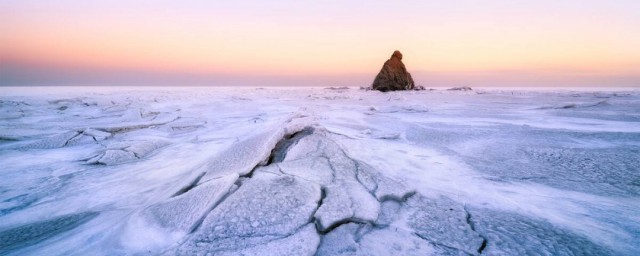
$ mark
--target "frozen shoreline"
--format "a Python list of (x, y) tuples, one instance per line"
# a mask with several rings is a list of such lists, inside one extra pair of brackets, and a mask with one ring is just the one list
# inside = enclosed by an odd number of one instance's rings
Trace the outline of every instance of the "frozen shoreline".
[[(38, 95), (46, 94), (51, 95), (67, 95), (76, 93), (117, 92), (161, 91), (180, 91), (201, 90), (206, 91), (242, 89), (254, 89), (258, 88), (263, 89), (292, 90), (319, 89), (325, 89), (332, 88), (332, 86), (313, 86), (306, 87), (284, 86), (269, 86), (265, 87), (253, 86), (2, 86), (2, 96), (15, 96)], [(516, 86), (512, 87), (473, 87), (474, 91), (485, 92), (502, 92), (517, 91), (534, 92), (538, 91), (547, 92), (636, 92), (640, 91), (640, 87), (543, 87), (523, 87)], [(427, 89), (433, 89), (437, 91), (446, 91), (452, 87), (424, 87)], [(360, 90), (359, 86), (346, 86), (351, 90)], [(343, 86), (333, 87), (340, 88)]]
[[(0, 165), (5, 166), (0, 172), (0, 237), (16, 236), (19, 228), (35, 230), (10, 244), (10, 254), (50, 252), (56, 254), (163, 252), (170, 249), (187, 254), (205, 250), (230, 253), (239, 252), (239, 248), (270, 248), (276, 253), (304, 254), (317, 251), (326, 255), (362, 253), (441, 254), (461, 252), (470, 254), (487, 253), (525, 254), (531, 252), (631, 255), (640, 253), (635, 241), (640, 239), (640, 168), (636, 160), (640, 158), (640, 90), (611, 91), (538, 90), (534, 91), (495, 88), (466, 92), (440, 90), (382, 93), (355, 89), (329, 90), (324, 88), (114, 87), (66, 87), (55, 92), (42, 92), (53, 87), (8, 87), (0, 96)], [(262, 208), (244, 195), (276, 189), (282, 177), (290, 177), (292, 193), (303, 188), (311, 189), (295, 200), (291, 226), (279, 226), (278, 202), (268, 202), (275, 208)], [(299, 141), (315, 139), (330, 149), (319, 150), (296, 143), (284, 153), (305, 152), (312, 166), (293, 158), (272, 164), (262, 162), (283, 135), (260, 139), (261, 134), (279, 134), (278, 129), (294, 129), (282, 134), (291, 134), (310, 126), (317, 131)], [(203, 206), (179, 215), (159, 209), (162, 221), (144, 216), (148, 208), (179, 203), (172, 195), (199, 176), (204, 165), (205, 173), (183, 197), (203, 198), (189, 191), (224, 188), (220, 197), (193, 200), (187, 205)], [(195, 230), (167, 228), (167, 224), (191, 214), (204, 221)], [(357, 177), (359, 168), (348, 167), (351, 162), (372, 167), (370, 184)], [(232, 224), (232, 218), (256, 218), (258, 224), (246, 226)], [(341, 212), (344, 202), (370, 202), (352, 209), (354, 214)], [(344, 169), (321, 164), (325, 160), (343, 159)], [(346, 189), (347, 198), (332, 197), (332, 189)], [(343, 173), (345, 177), (328, 182), (325, 173)], [(70, 230), (56, 234), (48, 226), (68, 226)], [(217, 226), (235, 227), (233, 232), (215, 230)], [(320, 221), (307, 222), (310, 212)], [(380, 246), (396, 248), (395, 252), (381, 250)], [(386, 188), (378, 198), (375, 188)], [(320, 200), (320, 190), (331, 195)], [(307, 247), (299, 248), (301, 241), (308, 241)]]

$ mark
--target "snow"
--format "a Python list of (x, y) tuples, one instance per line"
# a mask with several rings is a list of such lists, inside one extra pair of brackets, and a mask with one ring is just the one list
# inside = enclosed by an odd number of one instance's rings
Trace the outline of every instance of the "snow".
[(350, 88), (189, 88), (155, 87), (134, 88), (58, 87), (46, 93), (38, 88), (6, 88), (0, 95), (0, 255), (111, 255), (115, 254), (246, 255), (620, 255), (640, 255), (640, 100), (639, 90), (614, 91), (606, 88), (597, 91), (484, 89), (465, 91), (437, 90), (381, 93)]

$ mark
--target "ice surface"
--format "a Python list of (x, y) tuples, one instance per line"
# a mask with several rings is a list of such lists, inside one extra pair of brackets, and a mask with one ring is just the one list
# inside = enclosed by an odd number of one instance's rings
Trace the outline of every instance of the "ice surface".
[(85, 163), (94, 164), (115, 165), (140, 159), (150, 154), (154, 151), (169, 144), (169, 143), (161, 139), (148, 138), (146, 141), (129, 141), (119, 142), (107, 145), (105, 149), (97, 154), (90, 157)]
[(337, 182), (326, 187), (326, 196), (322, 205), (314, 215), (318, 222), (320, 231), (324, 232), (342, 222), (349, 221), (361, 222), (362, 223), (375, 221), (378, 217), (380, 209), (379, 203), (358, 183), (352, 182)]
[(0, 253), (5, 253), (16, 249), (34, 244), (55, 236), (75, 228), (96, 217), (99, 213), (91, 212), (85, 212), (83, 213), (61, 216), (48, 220), (32, 223), (1, 231), (0, 234)]
[(206, 215), (230, 190), (238, 178), (237, 174), (233, 174), (217, 179), (211, 180), (196, 187), (180, 195), (163, 202), (151, 206), (145, 209), (143, 214), (150, 222), (155, 223), (161, 227), (184, 232), (189, 233), (197, 227)]
[(466, 255), (458, 251), (443, 247), (438, 247), (429, 241), (422, 239), (415, 235), (409, 230), (395, 227), (379, 229), (367, 225), (361, 224), (350, 223), (342, 225), (324, 236), (320, 245), (317, 251), (317, 255), (401, 255)]
[[(263, 245), (277, 239), (283, 239), (300, 232), (305, 232), (304, 227), (310, 223), (310, 217), (316, 209), (321, 195), (319, 186), (293, 177), (265, 172), (258, 172), (250, 179), (243, 183), (241, 187), (227, 198), (206, 217), (201, 226), (186, 243), (178, 249), (177, 254), (194, 254), (204, 251), (213, 253), (238, 251), (242, 249)], [(304, 246), (317, 247), (313, 243)]]
[(410, 213), (408, 219), (408, 225), (414, 229), (416, 235), (435, 244), (460, 251), (469, 254), (479, 253), (483, 250), (482, 245), (485, 241), (474, 229), (475, 228), (471, 221), (471, 217), (461, 205), (447, 198), (439, 198), (434, 200), (418, 196), (414, 196), (407, 203)]
[(25, 145), (24, 148), (47, 149), (64, 147), (73, 139), (80, 135), (80, 133), (75, 131), (67, 132), (61, 134), (51, 136), (29, 144)]
[(216, 253), (216, 255), (274, 255), (272, 256), (289, 255), (293, 256), (298, 255), (313, 255), (316, 251), (317, 247), (320, 242), (320, 237), (317, 233), (314, 224), (307, 224), (294, 234), (284, 238), (271, 241), (265, 244), (261, 244), (253, 247), (244, 248), (237, 251)]
[(265, 164), (269, 159), (271, 152), (276, 146), (278, 142), (286, 136), (291, 135), (306, 128), (307, 123), (296, 120), (293, 117), (288, 119), (282, 124), (266, 132), (259, 134), (238, 142), (214, 157), (201, 168), (206, 173), (202, 180), (203, 181), (233, 173), (244, 175), (248, 174), (253, 168), (259, 164)]
[(640, 91), (617, 91), (501, 90), (380, 92), (343, 88), (75, 88), (56, 88), (60, 93), (47, 93), (29, 88), (6, 88), (0, 95), (0, 255), (138, 255), (142, 254), (225, 255), (640, 255), (640, 119)]
[(476, 211), (473, 211), (475, 226), (479, 232), (483, 233), (488, 241), (493, 241), (487, 245), (484, 252), (489, 255), (530, 255), (534, 254), (539, 255), (611, 255), (616, 253), (583, 237), (555, 226), (543, 220), (527, 218), (514, 213), (496, 212), (485, 209)]

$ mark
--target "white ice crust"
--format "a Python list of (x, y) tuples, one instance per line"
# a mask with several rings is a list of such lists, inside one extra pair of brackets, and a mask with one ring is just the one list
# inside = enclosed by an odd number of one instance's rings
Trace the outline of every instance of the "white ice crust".
[(640, 91), (529, 91), (502, 89), (463, 91), (438, 90), (382, 93), (348, 88), (329, 90), (317, 88), (164, 88), (112, 89), (106, 88), (76, 89), (60, 94), (46, 94), (15, 88), (0, 97), (0, 254), (14, 255), (208, 255), (640, 255), (640, 107)]

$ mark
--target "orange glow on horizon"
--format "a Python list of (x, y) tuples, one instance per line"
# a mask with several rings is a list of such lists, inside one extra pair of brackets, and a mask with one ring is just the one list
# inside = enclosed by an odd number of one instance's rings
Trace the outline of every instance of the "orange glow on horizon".
[(326, 21), (309, 20), (287, 23), (262, 18), (240, 19), (230, 14), (211, 16), (207, 13), (190, 13), (193, 17), (167, 17), (139, 14), (121, 17), (98, 10), (73, 19), (62, 13), (38, 12), (35, 19), (28, 19), (18, 13), (5, 10), (1, 30), (10, 32), (0, 34), (0, 60), (56, 66), (77, 66), (110, 69), (128, 69), (161, 72), (210, 73), (277, 75), (367, 74), (376, 72), (396, 48), (404, 53), (404, 61), (410, 72), (431, 72), (454, 73), (511, 70), (545, 73), (552, 72), (587, 73), (601, 75), (625, 75), (640, 76), (640, 35), (633, 21), (624, 20), (615, 25), (609, 25), (599, 20), (577, 16), (571, 18), (547, 18), (535, 16), (520, 18), (515, 15), (503, 17), (484, 16), (458, 20), (440, 17), (427, 19), (417, 15), (389, 22), (371, 21), (371, 25), (360, 20), (347, 21), (343, 24)]

